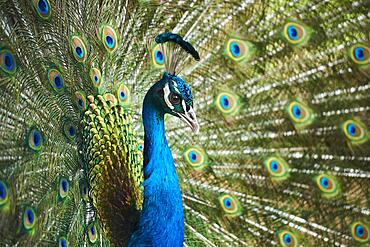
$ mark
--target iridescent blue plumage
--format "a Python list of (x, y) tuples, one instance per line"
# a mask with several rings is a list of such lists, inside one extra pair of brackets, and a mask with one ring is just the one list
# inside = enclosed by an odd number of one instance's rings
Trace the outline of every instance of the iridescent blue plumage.
[[(139, 223), (138, 228), (130, 239), (129, 246), (182, 246), (184, 239), (184, 216), (181, 193), (172, 155), (166, 139), (164, 127), (164, 115), (168, 113), (175, 115), (190, 109), (193, 103), (191, 93), (189, 87), (181, 78), (165, 73), (162, 79), (150, 88), (144, 99), (143, 110), (143, 121), (145, 133), (144, 160), (144, 203)], [(185, 103), (186, 107), (177, 108), (176, 105), (182, 105), (177, 100), (171, 101), (171, 95), (178, 94)], [(169, 94), (165, 94), (167, 89), (171, 90)], [(171, 106), (174, 107), (172, 111)]]

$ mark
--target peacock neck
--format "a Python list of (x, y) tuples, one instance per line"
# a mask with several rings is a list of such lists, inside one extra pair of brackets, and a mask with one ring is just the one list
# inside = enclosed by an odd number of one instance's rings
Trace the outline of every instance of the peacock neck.
[(145, 135), (144, 146), (144, 201), (143, 208), (137, 231), (133, 235), (128, 246), (140, 246), (144, 245), (155, 246), (182, 246), (184, 238), (184, 218), (181, 194), (173, 158), (166, 139), (164, 124), (164, 113), (158, 109), (150, 96), (151, 92), (150, 90), (144, 100), (143, 109), (143, 119)]

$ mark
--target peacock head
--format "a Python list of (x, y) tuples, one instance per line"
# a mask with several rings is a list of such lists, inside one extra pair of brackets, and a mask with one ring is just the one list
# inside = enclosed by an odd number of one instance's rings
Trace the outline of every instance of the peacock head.
[(199, 131), (199, 126), (193, 106), (193, 99), (190, 87), (186, 84), (184, 80), (177, 76), (169, 73), (165, 72), (161, 80), (155, 84), (156, 91), (155, 89), (153, 97), (154, 101), (164, 112), (180, 118), (184, 122), (196, 133)]

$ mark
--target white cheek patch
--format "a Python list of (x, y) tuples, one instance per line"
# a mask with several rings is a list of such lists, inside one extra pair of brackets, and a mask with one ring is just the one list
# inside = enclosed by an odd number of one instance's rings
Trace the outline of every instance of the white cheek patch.
[(185, 100), (182, 100), (182, 106), (185, 113), (186, 115), (187, 113)]
[(170, 109), (173, 110), (174, 108), (174, 107), (171, 103), (169, 99), (170, 92), (169, 85), (167, 82), (164, 88), (163, 87), (164, 93), (164, 98), (165, 102)]
[(195, 112), (193, 108), (191, 106), (188, 112), (186, 109), (186, 104), (184, 99), (182, 102), (182, 106), (186, 116), (191, 118), (192, 120), (195, 115)]

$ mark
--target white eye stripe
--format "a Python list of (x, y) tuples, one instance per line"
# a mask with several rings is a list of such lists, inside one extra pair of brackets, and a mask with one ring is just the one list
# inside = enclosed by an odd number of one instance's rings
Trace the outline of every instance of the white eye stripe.
[(169, 99), (170, 92), (169, 85), (167, 82), (164, 88), (163, 87), (164, 93), (164, 98), (165, 102), (170, 109), (173, 110), (174, 108), (174, 107), (171, 103)]
[(179, 94), (181, 94), (178, 88), (177, 82), (173, 80), (172, 81), (174, 85), (175, 91)]

